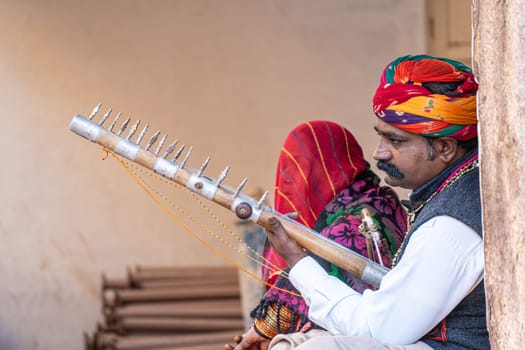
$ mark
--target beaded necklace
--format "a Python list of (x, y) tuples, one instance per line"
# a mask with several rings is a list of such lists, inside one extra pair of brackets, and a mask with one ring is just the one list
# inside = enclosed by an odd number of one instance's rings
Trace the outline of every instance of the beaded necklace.
[(450, 186), (461, 178), (461, 177), (479, 167), (478, 155), (476, 154), (459, 167), (443, 181), (443, 183), (423, 202), (414, 209), (408, 211), (408, 218), (407, 229), (403, 240), (400, 246), (394, 256), (392, 260), (391, 268), (392, 268), (396, 265), (401, 254), (405, 247), (407, 238), (410, 231), (415, 221), (417, 214), (422, 210), (424, 206), (428, 203), (439, 193), (446, 188)]

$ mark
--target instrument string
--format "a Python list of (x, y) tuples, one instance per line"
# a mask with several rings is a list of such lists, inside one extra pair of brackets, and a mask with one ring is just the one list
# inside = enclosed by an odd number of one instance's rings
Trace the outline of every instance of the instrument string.
[[(288, 273), (264, 257), (258, 252), (251, 247), (245, 240), (240, 237), (235, 233), (207, 206), (205, 204), (199, 196), (192, 192), (187, 189), (184, 190), (189, 191), (194, 200), (201, 205), (202, 209), (211, 217), (226, 231), (233, 237), (241, 244), (247, 248), (256, 258), (244, 253), (235, 247), (234, 249), (239, 251), (242, 254), (247, 256), (254, 261), (260, 265), (266, 267), (270, 266), (279, 270), (280, 274), (284, 276), (284, 277), (288, 277)], [(218, 234), (216, 239), (223, 240)], [(259, 260), (255, 259), (258, 258)]]
[[(216, 215), (212, 212), (196, 194), (178, 184), (168, 181), (157, 174), (150, 171), (147, 172), (143, 169), (137, 166), (132, 165), (107, 148), (103, 147), (103, 151), (107, 154), (101, 159), (104, 160), (110, 155), (119, 162), (133, 179), (146, 193), (155, 204), (160, 208), (181, 228), (188, 233), (214, 254), (239, 270), (245, 273), (251, 278), (271, 288), (296, 296), (301, 297), (300, 295), (292, 291), (278, 287), (264, 280), (241, 265), (228, 257), (222, 253), (201, 237), (192, 229), (187, 225), (169, 208), (157, 197), (159, 197), (186, 217), (228, 247), (234, 250), (260, 265), (268, 264), (278, 268), (252, 248), (240, 237), (236, 234)], [(203, 209), (224, 229), (238, 241), (246, 247), (255, 257), (248, 255), (225, 240), (217, 234), (205, 227), (201, 223), (170, 200), (164, 195), (147, 184), (138, 172), (144, 173), (180, 190), (180, 188), (190, 193)], [(288, 279), (288, 275), (284, 270), (280, 269), (283, 277)]]
[(230, 242), (227, 241), (221, 236), (202, 224), (201, 222), (178, 206), (166, 196), (146, 183), (143, 179), (138, 176), (144, 184), (148, 187), (149, 191), (154, 192), (157, 196), (161, 198), (173, 208), (174, 208), (182, 215), (186, 217), (203, 230), (229, 248), (244, 256), (260, 265), (263, 263), (259, 260), (264, 259), (258, 252), (251, 247), (240, 237), (236, 234), (216, 215), (212, 212), (196, 194), (178, 184), (170, 182), (157, 175), (135, 166), (128, 163), (127, 165), (136, 170), (151, 176), (156, 176), (157, 180), (158, 180), (175, 187), (180, 190), (182, 190), (191, 195), (193, 198), (210, 217), (240, 243), (250, 251), (255, 257), (249, 254), (244, 253), (240, 248), (236, 247)]

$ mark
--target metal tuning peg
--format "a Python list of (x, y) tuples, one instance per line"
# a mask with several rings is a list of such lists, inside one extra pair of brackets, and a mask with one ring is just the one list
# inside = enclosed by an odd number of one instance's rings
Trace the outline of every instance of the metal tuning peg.
[(111, 112), (112, 112), (112, 108), (109, 108), (108, 110), (103, 116), (100, 122), (99, 121), (99, 126), (103, 126), (103, 125), (105, 122), (109, 117)]
[(233, 197), (234, 195), (234, 198), (238, 197), (238, 196), (246, 184), (247, 182), (247, 178), (244, 178), (239, 185), (235, 191)]
[(243, 198), (238, 198), (247, 181), (247, 178), (244, 178), (235, 191), (233, 195), (234, 199), (234, 210), (238, 218), (245, 220), (251, 218), (253, 213), (254, 213), (254, 209), (250, 201), (243, 200)]
[(137, 120), (135, 124), (134, 124), (130, 130), (126, 139), (129, 140), (131, 139), (136, 132), (141, 121), (139, 120)]
[(157, 141), (158, 137), (160, 134), (160, 130), (158, 130), (150, 139), (145, 149), (147, 152), (151, 146)]
[(175, 154), (171, 161), (171, 162), (175, 162), (180, 156), (185, 147), (185, 145), (181, 145), (180, 147)]
[(156, 153), (157, 157), (160, 152), (167, 138), (167, 134), (164, 134), (164, 135), (161, 139), (157, 148), (156, 147), (155, 155)]
[(191, 155), (192, 150), (192, 146), (190, 146), (187, 153), (185, 157), (182, 161), (180, 165), (180, 169), (183, 169), (185, 166), (188, 160), (190, 155)]
[(109, 132), (113, 132), (113, 128), (114, 128), (122, 113), (120, 112), (119, 112), (113, 121), (108, 129)]
[(167, 149), (164, 154), (162, 158), (166, 159), (170, 154), (174, 151), (175, 147), (179, 140), (177, 138), (175, 141), (168, 145)]
[(216, 182), (217, 187), (219, 187), (226, 177), (230, 169), (230, 166), (226, 166), (226, 167), (220, 174)]
[(288, 212), (290, 213), (286, 213), (285, 216), (291, 219), (295, 220), (299, 218), (300, 216), (300, 212)]
[(102, 102), (101, 102), (95, 106), (93, 110), (88, 118), (90, 120), (92, 120), (98, 112), (99, 112), (102, 105)]
[(139, 145), (142, 141), (149, 127), (149, 124), (146, 124), (143, 129), (139, 135), (139, 137), (137, 139), (136, 144)]
[(208, 165), (210, 161), (211, 158), (209, 157), (207, 157), (203, 164), (201, 166), (197, 174), (197, 177), (201, 177), (203, 175), (204, 171)]
[(262, 206), (264, 202), (268, 196), (269, 192), (267, 191), (265, 191), (258, 202), (256, 206), (257, 209), (260, 209)]
[(120, 136), (124, 131), (127, 127), (131, 119), (129, 116), (122, 124), (119, 130), (118, 129), (117, 135)]

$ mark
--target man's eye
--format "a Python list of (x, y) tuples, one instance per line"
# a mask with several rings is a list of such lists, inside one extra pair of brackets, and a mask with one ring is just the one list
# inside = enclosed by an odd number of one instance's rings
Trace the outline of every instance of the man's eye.
[(403, 140), (395, 139), (390, 139), (390, 142), (393, 144), (399, 144), (403, 142)]

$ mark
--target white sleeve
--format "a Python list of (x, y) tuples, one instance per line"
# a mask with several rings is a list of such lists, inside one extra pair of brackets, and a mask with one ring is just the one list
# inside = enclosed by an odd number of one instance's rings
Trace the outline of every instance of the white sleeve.
[(290, 271), (290, 280), (301, 293), (310, 307), (309, 316), (312, 320), (334, 334), (370, 336), (380, 341), (401, 345), (414, 343), (434, 327), (471, 291), (477, 286), (483, 277), (483, 247), (482, 240), (476, 232), (456, 219), (446, 216), (440, 216), (432, 219), (421, 226), (414, 232), (398, 265), (386, 274), (377, 291), (367, 290), (361, 295), (336, 278), (329, 275), (310, 257), (303, 258)]

